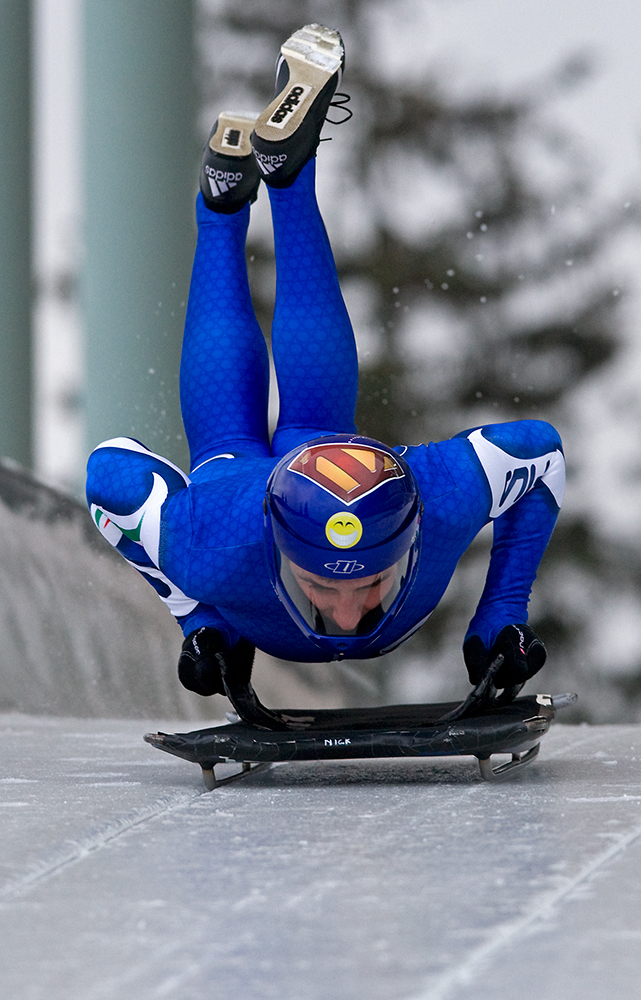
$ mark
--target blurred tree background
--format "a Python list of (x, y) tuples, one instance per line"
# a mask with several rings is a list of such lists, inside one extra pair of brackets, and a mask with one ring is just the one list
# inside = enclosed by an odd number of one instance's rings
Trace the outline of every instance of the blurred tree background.
[[(272, 97), (274, 64), (281, 42), (302, 23), (319, 20), (341, 30), (348, 54), (342, 90), (350, 94), (353, 119), (342, 127), (326, 125), (319, 151), (319, 195), (357, 337), (361, 370), (358, 411), (359, 431), (393, 444), (436, 440), (482, 423), (533, 417), (552, 421), (563, 434), (569, 465), (568, 500), (535, 584), (530, 620), (548, 644), (549, 661), (537, 682), (538, 690), (578, 690), (581, 698), (573, 719), (616, 721), (638, 719), (641, 709), (641, 662), (634, 623), (641, 610), (641, 552), (624, 533), (613, 534), (597, 500), (609, 467), (596, 453), (612, 451), (612, 441), (590, 442), (590, 417), (600, 405), (609, 408), (612, 428), (625, 399), (615, 371), (627, 354), (622, 319), (624, 282), (614, 280), (611, 248), (637, 221), (634, 205), (619, 197), (614, 205), (598, 194), (585, 149), (554, 122), (553, 101), (588, 75), (591, 66), (578, 56), (518, 93), (461, 98), (448, 90), (448, 80), (419, 59), (411, 23), (394, 17), (395, 2), (282, 0), (269, 7), (255, 0), (200, 0), (202, 138), (219, 112), (227, 108), (260, 110)], [(364, 686), (373, 700), (436, 700), (463, 695), (467, 682), (459, 647), (483, 585), (491, 536), (486, 528), (461, 562), (451, 586), (432, 618), (409, 643), (383, 660), (348, 665), (340, 675), (351, 699), (362, 702)], [(254, 211), (248, 253), (257, 313), (267, 337), (273, 308), (274, 273), (267, 200), (263, 192)], [(628, 408), (628, 438), (639, 426), (638, 402)], [(639, 458), (636, 450), (628, 497), (635, 495)]]

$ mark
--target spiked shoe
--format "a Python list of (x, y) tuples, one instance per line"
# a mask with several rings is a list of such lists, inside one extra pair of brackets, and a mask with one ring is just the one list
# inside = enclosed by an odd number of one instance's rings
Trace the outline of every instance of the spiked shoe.
[(255, 116), (224, 111), (215, 123), (203, 153), (200, 178), (200, 187), (206, 206), (213, 211), (225, 214), (235, 213), (247, 203), (255, 200), (260, 179), (260, 174), (252, 150), (250, 136), (256, 120)]
[(256, 160), (266, 184), (280, 188), (289, 186), (305, 164), (314, 156), (328, 109), (340, 80), (344, 64), (344, 48), (339, 32), (317, 24), (309, 24), (298, 30), (283, 44), (277, 67), (275, 98), (257, 119), (251, 139)]

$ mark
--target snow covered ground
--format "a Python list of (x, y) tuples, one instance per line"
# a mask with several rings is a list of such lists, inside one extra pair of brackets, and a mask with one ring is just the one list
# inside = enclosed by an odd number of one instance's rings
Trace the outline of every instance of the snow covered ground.
[(198, 767), (163, 754), (141, 742), (142, 733), (160, 722), (64, 719), (7, 714), (1, 717), (0, 856), (0, 978), (3, 995), (28, 1000), (148, 1000), (152, 998), (277, 1000), (500, 1000), (552, 998), (600, 1000), (637, 995), (641, 964), (641, 729), (637, 726), (555, 726), (544, 739), (540, 758), (517, 780), (489, 786), (480, 780), (474, 759), (278, 764), (207, 794)]

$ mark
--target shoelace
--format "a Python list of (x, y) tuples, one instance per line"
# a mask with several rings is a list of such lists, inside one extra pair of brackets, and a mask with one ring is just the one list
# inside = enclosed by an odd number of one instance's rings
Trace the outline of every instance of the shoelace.
[(344, 116), (337, 121), (327, 118), (325, 120), (331, 124), (341, 125), (350, 120), (353, 116), (353, 111), (346, 106), (351, 99), (351, 95), (343, 93), (335, 93), (332, 101), (329, 106), (336, 108), (343, 112)]

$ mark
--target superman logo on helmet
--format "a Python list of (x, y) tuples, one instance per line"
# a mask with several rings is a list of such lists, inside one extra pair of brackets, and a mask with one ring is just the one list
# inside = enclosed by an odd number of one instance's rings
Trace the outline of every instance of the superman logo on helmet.
[(288, 470), (303, 476), (318, 485), (348, 506), (377, 489), (391, 479), (404, 477), (405, 473), (395, 456), (376, 447), (357, 445), (352, 443), (338, 444), (334, 442), (308, 446), (293, 459), (288, 466)]

